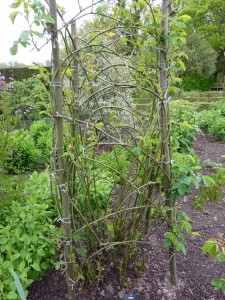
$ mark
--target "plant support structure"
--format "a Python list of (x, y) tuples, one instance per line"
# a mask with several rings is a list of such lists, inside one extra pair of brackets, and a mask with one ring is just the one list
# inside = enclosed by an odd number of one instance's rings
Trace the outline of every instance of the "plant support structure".
[[(161, 149), (161, 156), (163, 157), (164, 185), (164, 189), (166, 201), (166, 205), (168, 209), (167, 215), (169, 227), (169, 231), (172, 229), (173, 217), (173, 202), (171, 198), (171, 158), (169, 144), (170, 131), (169, 126), (169, 103), (168, 88), (167, 63), (166, 54), (168, 49), (167, 41), (169, 30), (168, 24), (170, 0), (162, 0), (162, 11), (161, 28), (162, 32), (161, 41), (161, 46), (159, 52), (160, 83), (161, 97), (160, 109), (161, 131), (161, 140), (162, 144)], [(175, 247), (173, 244), (169, 249), (169, 260), (171, 279), (172, 284), (176, 285), (177, 280), (176, 275), (176, 252)]]
[(52, 84), (53, 92), (53, 113), (55, 129), (55, 145), (53, 150), (55, 151), (55, 164), (58, 164), (54, 167), (56, 175), (55, 176), (58, 182), (59, 191), (61, 200), (62, 210), (62, 214), (61, 221), (64, 227), (65, 232), (64, 235), (64, 258), (66, 266), (67, 279), (68, 289), (68, 295), (70, 300), (75, 299), (74, 278), (72, 243), (71, 233), (72, 229), (71, 224), (71, 207), (66, 178), (65, 173), (64, 143), (64, 135), (63, 112), (63, 99), (62, 78), (60, 68), (59, 43), (58, 40), (57, 17), (57, 9), (55, 0), (50, 0), (49, 3), (50, 14), (55, 21), (51, 29), (52, 50), (53, 70), (53, 80)]

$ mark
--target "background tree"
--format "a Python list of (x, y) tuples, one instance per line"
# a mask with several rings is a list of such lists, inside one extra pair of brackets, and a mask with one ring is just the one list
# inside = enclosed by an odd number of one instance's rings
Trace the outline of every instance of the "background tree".
[(185, 62), (186, 69), (185, 74), (185, 75), (192, 76), (199, 76), (208, 77), (216, 72), (216, 62), (217, 56), (216, 52), (211, 46), (209, 42), (205, 40), (202, 36), (197, 33), (194, 32), (187, 37), (187, 41), (185, 46), (184, 47), (184, 51), (187, 55), (188, 59)]
[(217, 54), (217, 68), (216, 66), (217, 83), (222, 85), (225, 68), (225, 58), (224, 54), (225, 50), (225, 2), (222, 0), (217, 0), (213, 1), (209, 0), (187, 0), (184, 4), (184, 9), (182, 10), (182, 14), (187, 14), (191, 16), (191, 20), (189, 22), (188, 31), (187, 29), (188, 34), (195, 32), (199, 33), (203, 37), (207, 40), (216, 52)]

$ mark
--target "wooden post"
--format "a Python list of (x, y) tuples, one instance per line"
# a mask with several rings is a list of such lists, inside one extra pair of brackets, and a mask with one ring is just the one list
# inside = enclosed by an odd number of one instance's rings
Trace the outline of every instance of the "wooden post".
[(73, 264), (74, 257), (72, 249), (72, 238), (71, 213), (70, 196), (69, 198), (67, 183), (65, 173), (64, 143), (64, 135), (63, 112), (63, 98), (62, 79), (60, 67), (59, 42), (58, 40), (57, 13), (56, 0), (50, 0), (49, 5), (50, 15), (54, 18), (55, 22), (52, 26), (51, 32), (52, 48), (53, 70), (52, 88), (53, 100), (54, 102), (53, 115), (55, 123), (55, 134), (56, 138), (55, 145), (55, 149), (57, 159), (56, 172), (55, 176), (58, 180), (59, 191), (62, 204), (62, 212), (61, 221), (63, 226), (65, 230), (64, 239), (64, 257), (66, 268), (66, 272), (68, 288), (68, 295), (70, 300), (75, 300), (74, 273), (74, 262)]
[[(160, 47), (159, 54), (160, 84), (161, 96), (160, 112), (161, 130), (161, 140), (162, 144), (161, 149), (161, 155), (163, 158), (164, 184), (164, 189), (166, 201), (166, 206), (168, 207), (168, 211), (167, 215), (169, 224), (169, 230), (173, 229), (172, 228), (173, 216), (173, 212), (172, 210), (173, 206), (173, 202), (171, 198), (171, 159), (169, 145), (169, 114), (168, 91), (167, 63), (166, 57), (167, 47), (167, 40), (169, 29), (168, 25), (169, 9), (170, 0), (162, 0), (162, 13), (161, 26), (162, 34)], [(169, 264), (170, 268), (171, 280), (172, 284), (176, 285), (177, 280), (176, 269), (176, 250), (174, 245), (169, 248)]]
[[(72, 76), (73, 91), (76, 97), (78, 96), (79, 90), (79, 69), (78, 60), (75, 59), (75, 56), (72, 61), (72, 65), (71, 66), (73, 69), (73, 78)], [(78, 47), (77, 38), (76, 22), (75, 19), (71, 25), (71, 29), (72, 43), (72, 51), (74, 52), (76, 51)]]

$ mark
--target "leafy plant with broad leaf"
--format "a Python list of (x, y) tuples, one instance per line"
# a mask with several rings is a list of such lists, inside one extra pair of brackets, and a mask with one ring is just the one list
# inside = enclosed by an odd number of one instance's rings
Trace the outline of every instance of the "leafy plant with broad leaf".
[(22, 194), (20, 201), (12, 201), (10, 206), (1, 207), (0, 226), (0, 275), (1, 279), (0, 284), (0, 295), (2, 299), (18, 299), (18, 295), (16, 290), (16, 286), (11, 274), (15, 270), (27, 296), (27, 287), (45, 271), (46, 271), (55, 260), (57, 240), (59, 240), (59, 234), (58, 230), (53, 224), (56, 214), (53, 206), (48, 182), (50, 178), (46, 172), (39, 175), (35, 172), (27, 182)]
[[(211, 238), (206, 241), (202, 249), (203, 254), (208, 254), (215, 260), (219, 262), (225, 262), (225, 242), (224, 237), (222, 233), (218, 233), (217, 238)], [(212, 280), (211, 283), (211, 284), (215, 290), (222, 290), (223, 294), (225, 294), (225, 276), (221, 276), (220, 278)]]

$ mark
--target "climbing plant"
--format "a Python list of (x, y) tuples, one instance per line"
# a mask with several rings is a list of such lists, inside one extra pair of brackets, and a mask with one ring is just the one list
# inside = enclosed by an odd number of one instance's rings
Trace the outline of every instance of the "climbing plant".
[[(189, 221), (185, 215), (176, 219), (177, 209), (171, 195), (173, 178), (171, 170), (170, 124), (169, 106), (171, 93), (176, 91), (179, 80), (177, 73), (185, 68), (182, 59), (186, 55), (178, 50), (185, 41), (184, 22), (185, 17), (168, 17), (174, 11), (169, 0), (162, 0), (162, 9), (151, 1), (137, 0), (125, 5), (116, 5), (111, 1), (93, 1), (89, 8), (94, 18), (89, 23), (87, 32), (83, 26), (82, 35), (76, 34), (76, 20), (89, 12), (88, 8), (80, 10), (72, 20), (66, 23), (54, 0), (48, 2), (31, 0), (18, 0), (11, 6), (16, 9), (22, 7), (22, 11), (16, 10), (11, 15), (12, 22), (21, 12), (28, 21), (29, 29), (22, 32), (18, 40), (14, 44), (11, 51), (15, 55), (19, 44), (25, 47), (31, 43), (35, 43), (35, 36), (42, 37), (38, 30), (33, 30), (33, 26), (44, 26), (44, 31), (50, 34), (49, 38), (52, 43), (53, 68), (52, 75), (52, 117), (53, 123), (52, 164), (52, 188), (64, 235), (64, 252), (61, 256), (61, 263), (66, 269), (69, 299), (75, 299), (76, 285), (79, 280), (90, 280), (96, 283), (102, 281), (105, 272), (103, 265), (111, 262), (123, 285), (128, 285), (129, 281), (126, 275), (129, 267), (134, 267), (135, 257), (139, 259), (142, 249), (140, 245), (146, 243), (151, 235), (162, 223), (166, 222), (170, 233), (167, 238), (174, 236), (166, 243), (169, 247), (171, 276), (172, 282), (176, 285), (176, 251), (182, 249), (183, 241), (177, 238), (179, 223)], [(148, 95), (149, 101), (148, 111), (143, 112), (137, 111), (132, 96), (144, 92)], [(62, 62), (60, 59), (59, 32), (65, 44)], [(59, 31), (57, 24), (57, 11), (64, 24)], [(137, 16), (131, 17), (133, 11)], [(191, 228), (186, 226), (185, 232)]]

